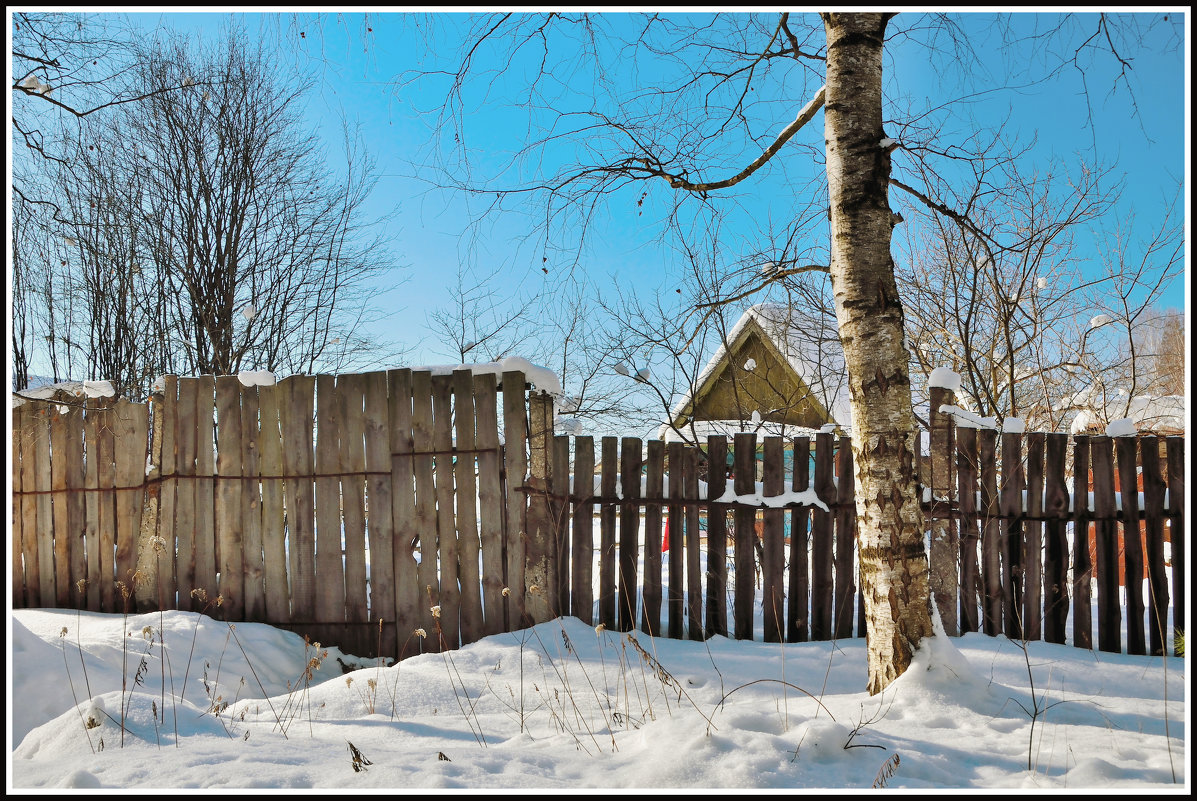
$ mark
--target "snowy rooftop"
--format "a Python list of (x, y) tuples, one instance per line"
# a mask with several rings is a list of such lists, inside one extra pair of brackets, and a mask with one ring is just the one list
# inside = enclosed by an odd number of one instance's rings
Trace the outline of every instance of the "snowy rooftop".
[(1098, 404), (1091, 404), (1089, 408), (1082, 409), (1072, 423), (1072, 433), (1080, 433), (1095, 429), (1104, 432), (1109, 421), (1128, 419), (1139, 432), (1186, 431), (1187, 402), (1185, 396), (1173, 395), (1163, 397), (1141, 396), (1127, 401), (1120, 397), (1107, 404), (1103, 411)]

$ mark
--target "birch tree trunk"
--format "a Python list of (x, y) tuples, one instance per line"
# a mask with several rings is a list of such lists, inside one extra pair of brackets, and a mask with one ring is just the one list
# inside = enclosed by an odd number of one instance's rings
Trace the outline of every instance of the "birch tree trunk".
[(867, 621), (868, 691), (876, 695), (905, 671), (922, 638), (932, 635), (927, 561), (922, 514), (915, 475), (916, 432), (908, 373), (909, 355), (903, 340), (904, 321), (890, 249), (893, 222), (887, 198), (891, 162), (882, 125), (882, 51), (889, 14), (823, 14), (827, 40), (825, 125), (831, 225), (831, 277), (839, 329), (849, 375), (857, 492), (859, 566)]

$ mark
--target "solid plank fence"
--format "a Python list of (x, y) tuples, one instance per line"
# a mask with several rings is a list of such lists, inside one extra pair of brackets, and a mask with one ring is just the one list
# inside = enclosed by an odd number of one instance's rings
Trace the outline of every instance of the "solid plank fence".
[[(525, 375), (395, 370), (354, 375), (294, 376), (267, 386), (246, 386), (233, 376), (167, 379), (147, 405), (109, 399), (27, 401), (13, 409), (12, 606), (76, 608), (108, 612), (191, 609), (229, 620), (271, 623), (358, 655), (402, 656), (451, 648), (562, 614), (621, 630), (694, 640), (717, 635), (790, 642), (864, 636), (864, 618), (855, 565), (855, 503), (850, 440), (829, 434), (785, 440), (746, 433), (708, 439), (703, 448), (654, 440), (553, 436), (550, 396), (527, 390)], [(931, 454), (921, 460), (932, 584), (944, 630), (1042, 640), (1110, 651), (1161, 654), (1185, 626), (1184, 439), (1008, 433), (959, 425), (939, 409), (952, 399), (941, 390), (932, 398)]]

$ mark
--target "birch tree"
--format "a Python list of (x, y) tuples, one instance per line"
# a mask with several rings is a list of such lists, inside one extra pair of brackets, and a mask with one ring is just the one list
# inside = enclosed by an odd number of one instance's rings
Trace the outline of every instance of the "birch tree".
[(932, 635), (927, 559), (922, 515), (914, 465), (917, 443), (902, 309), (890, 247), (894, 219), (888, 203), (892, 141), (886, 137), (882, 122), (882, 53), (889, 14), (824, 14), (827, 37), (827, 71), (825, 121), (831, 228), (831, 280), (849, 380), (856, 478), (858, 556), (868, 629), (868, 691), (877, 694), (906, 670), (922, 639)]

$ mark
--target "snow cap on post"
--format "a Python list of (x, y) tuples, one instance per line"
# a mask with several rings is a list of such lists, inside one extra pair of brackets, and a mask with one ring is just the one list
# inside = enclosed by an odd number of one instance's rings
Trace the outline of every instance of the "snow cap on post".
[(938, 367), (933, 369), (928, 379), (928, 386), (946, 389), (954, 393), (958, 392), (961, 385), (961, 376), (949, 368), (943, 367)]

